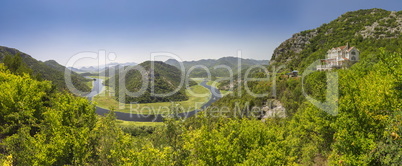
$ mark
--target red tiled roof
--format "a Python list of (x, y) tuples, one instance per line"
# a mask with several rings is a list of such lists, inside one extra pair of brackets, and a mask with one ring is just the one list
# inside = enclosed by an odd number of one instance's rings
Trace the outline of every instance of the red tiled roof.
[[(334, 49), (338, 49), (343, 50), (348, 46), (339, 46), (341, 47), (331, 48)], [(351, 51), (354, 47), (349, 47), (349, 50), (348, 48), (347, 52)]]
[(346, 48), (346, 46), (339, 46), (341, 47), (336, 47), (329, 50), (336, 49), (334, 50), (341, 49), (342, 50)]
[(334, 49), (338, 49), (338, 48), (342, 50), (346, 48), (348, 46), (341, 46)]

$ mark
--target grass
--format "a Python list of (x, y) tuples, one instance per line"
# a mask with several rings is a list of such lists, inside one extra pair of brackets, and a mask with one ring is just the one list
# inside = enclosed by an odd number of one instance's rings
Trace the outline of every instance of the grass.
[(93, 88), (93, 81), (91, 80), (86, 82), (87, 86), (91, 89)]
[(192, 80), (198, 83), (198, 84), (204, 81), (206, 79), (204, 78), (191, 78), (191, 80)]
[[(199, 109), (202, 105), (208, 101), (211, 95), (210, 91), (206, 88), (200, 85), (196, 85), (186, 89), (186, 93), (189, 97), (189, 100), (176, 102), (166, 102), (152, 103), (130, 104), (122, 104), (117, 101), (112, 94), (114, 93), (114, 89), (107, 86), (104, 87), (105, 90), (101, 93), (99, 95), (95, 96), (93, 100), (96, 102), (98, 107), (109, 109), (113, 108), (115, 111), (122, 112), (137, 114), (167, 114), (171, 112), (170, 108), (173, 106), (179, 107), (181, 112), (187, 112), (192, 111), (196, 109)], [(202, 80), (200, 79), (192, 79), (197, 82), (202, 82)], [(118, 109), (120, 104), (125, 107), (122, 109)]]
[[(206, 84), (213, 87), (217, 89), (220, 89), (218, 88), (221, 83), (220, 82), (212, 81), (208, 81)], [(232, 91), (220, 90), (221, 95), (224, 96), (232, 93)]]
[(224, 96), (228, 95), (229, 94), (233, 93), (233, 91), (220, 90), (221, 95)]
[(208, 81), (206, 84), (217, 89), (220, 89), (218, 88), (221, 83), (220, 82), (212, 81)]
[(140, 126), (150, 126), (154, 127), (163, 125), (163, 122), (141, 122), (129, 121), (117, 120), (116, 124), (121, 127), (125, 127)]

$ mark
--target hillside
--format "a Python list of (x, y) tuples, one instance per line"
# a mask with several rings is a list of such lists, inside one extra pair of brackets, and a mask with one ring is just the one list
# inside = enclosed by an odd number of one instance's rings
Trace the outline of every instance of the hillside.
[[(102, 76), (104, 75), (108, 77), (111, 77), (115, 74), (118, 74), (120, 70), (124, 70), (122, 69), (129, 66), (134, 66), (138, 64), (135, 63), (120, 63), (122, 64), (118, 64), (111, 66), (107, 66), (107, 67), (102, 70), (104, 71), (102, 71), (98, 74)], [(113, 72), (114, 74), (112, 74)]]
[[(351, 69), (361, 67), (364, 69), (364, 73), (369, 71), (369, 69), (379, 61), (379, 57), (385, 51), (390, 53), (395, 52), (402, 52), (401, 43), (402, 45), (402, 11), (397, 12), (380, 9), (366, 9), (355, 11), (347, 12), (336, 19), (317, 28), (300, 32), (295, 34), (290, 38), (279, 45), (275, 50), (270, 61), (270, 67), (272, 71), (273, 66), (285, 65), (284, 69), (280, 71), (279, 75), (292, 70), (298, 70), (302, 73), (307, 66), (320, 59), (324, 59), (329, 49), (341, 46), (348, 44), (355, 47), (360, 50), (360, 61), (351, 67)], [(277, 98), (287, 107), (287, 111), (290, 115), (296, 112), (300, 105), (305, 99), (301, 94), (302, 87), (299, 81), (277, 78)], [(324, 101), (325, 95), (325, 75), (322, 73), (314, 72), (311, 77), (307, 77), (307, 81), (311, 81), (316, 86), (307, 85), (307, 93)]]
[[(240, 66), (238, 65), (239, 61), (239, 58), (235, 57), (221, 57), (223, 58), (215, 59), (204, 59), (196, 61), (184, 61), (182, 62), (187, 72), (191, 67), (198, 65), (201, 65), (207, 67), (211, 73), (212, 76), (217, 77), (226, 77), (230, 76), (228, 70), (224, 68), (220, 68), (214, 69), (214, 67), (219, 67), (219, 65), (223, 65), (228, 67), (232, 70), (234, 75), (238, 73), (238, 69), (241, 68), (241, 72), (248, 68), (254, 65), (268, 65), (268, 60), (263, 60), (245, 59), (241, 58), (240, 61), (241, 65)], [(204, 69), (200, 68), (196, 68), (190, 72), (190, 77), (206, 77), (207, 75), (206, 71)], [(176, 67), (180, 68), (180, 65), (178, 61), (173, 59), (170, 59), (165, 62), (166, 63)]]
[[(232, 95), (227, 95), (212, 105), (216, 107), (229, 107), (232, 111), (225, 114), (231, 117), (238, 117), (244, 115), (249, 115), (248, 111), (253, 108), (262, 109), (260, 117), (267, 116), (274, 103), (280, 103), (286, 114), (286, 118), (270, 117), (264, 120), (267, 124), (267, 130), (275, 128), (277, 136), (270, 137), (273, 141), (270, 147), (278, 147), (272, 149), (268, 148), (253, 154), (261, 157), (260, 163), (269, 157), (278, 158), (278, 163), (289, 165), (296, 163), (304, 165), (391, 165), (401, 163), (401, 138), (402, 130), (401, 126), (402, 92), (402, 56), (401, 52), (402, 36), (402, 12), (393, 12), (380, 9), (371, 9), (349, 12), (344, 14), (338, 18), (313, 30), (309, 30), (294, 34), (291, 38), (285, 41), (274, 51), (269, 68), (281, 65), (287, 66), (275, 78), (275, 85), (272, 81), (248, 82), (248, 88), (253, 92), (259, 94), (269, 92), (266, 97), (257, 97), (252, 95), (243, 87), (237, 86)], [(323, 59), (330, 48), (347, 45), (346, 43), (359, 49), (361, 60), (346, 69), (334, 69), (330, 72), (316, 71), (303, 78), (298, 77), (290, 78), (284, 74), (292, 70), (304, 71), (306, 67), (316, 60)], [(330, 93), (326, 91), (328, 87), (327, 78), (334, 78), (328, 73), (338, 73), (337, 90)], [(272, 155), (277, 152), (287, 152), (280, 155)], [(310, 97), (308, 101), (306, 95)], [(240, 107), (235, 105), (240, 103)]]
[[(355, 77), (362, 77), (370, 71), (380, 60), (381, 55), (388, 55), (394, 52), (401, 53), (402, 35), (402, 11), (397, 12), (393, 12), (380, 9), (368, 9), (349, 12), (342, 15), (336, 19), (317, 28), (300, 32), (295, 34), (277, 47), (273, 54), (268, 67), (269, 71), (272, 71), (274, 66), (284, 65), (285, 67), (276, 74), (275, 85), (272, 81), (248, 82), (248, 88), (253, 92), (269, 92), (268, 96), (259, 98), (248, 95), (244, 87), (244, 81), (240, 80), (231, 84), (227, 81), (221, 82), (219, 88), (226, 90), (232, 87), (235, 92), (233, 95), (227, 96), (214, 104), (217, 105), (224, 105), (228, 104), (234, 107), (233, 103), (239, 101), (243, 102), (248, 101), (260, 107), (264, 106), (268, 99), (273, 98), (279, 100), (286, 109), (287, 115), (292, 115), (298, 112), (306, 98), (303, 96), (301, 78), (289, 78), (284, 74), (294, 70), (299, 70), (302, 74), (305, 68), (316, 60), (324, 59), (329, 49), (341, 46), (348, 44), (357, 48), (360, 50), (360, 60), (347, 70), (357, 76)], [(305, 78), (305, 83), (304, 88), (306, 93), (322, 102), (326, 101), (325, 100), (326, 77), (325, 72), (314, 72)], [(251, 74), (258, 78), (263, 78), (266, 76), (262, 73), (255, 72)], [(275, 94), (271, 93), (274, 89)]]
[(393, 12), (380, 9), (370, 9), (366, 10), (360, 10), (346, 13), (334, 20), (315, 29), (309, 30), (294, 34), (292, 37), (280, 44), (280, 46), (276, 48), (270, 61), (270, 66), (278, 66), (284, 64), (288, 70), (296, 69), (303, 71), (306, 66), (319, 59), (323, 59), (326, 54), (326, 51), (334, 47), (343, 46), (347, 43), (358, 48), (361, 52), (362, 59), (369, 57), (370, 55), (379, 53), (378, 48), (383, 47), (390, 51), (400, 51), (402, 29), (402, 12)]
[[(40, 78), (44, 80), (48, 80), (53, 82), (52, 83), (60, 90), (67, 90), (66, 84), (64, 79), (64, 75), (65, 67), (59, 64), (55, 61), (51, 60), (44, 62), (39, 61), (35, 59), (29, 55), (20, 51), (16, 49), (0, 46), (0, 61), (2, 61), (5, 56), (8, 55), (14, 56), (16, 55), (21, 56), (22, 59), (33, 72), (36, 75)], [(75, 87), (79, 90), (85, 92), (89, 92), (90, 88), (87, 86), (86, 82), (91, 80), (86, 79), (83, 77), (73, 72), (72, 73), (72, 81)]]
[[(167, 93), (172, 92), (179, 87), (181, 80), (181, 71), (175, 67), (158, 61), (154, 61), (154, 67), (153, 69), (151, 61), (147, 61), (133, 67), (133, 69), (128, 71), (126, 74), (125, 80), (123, 78), (119, 78), (119, 75), (115, 75), (105, 82), (108, 85), (110, 85), (110, 80), (116, 80), (116, 85), (114, 88), (116, 92), (119, 92), (119, 88), (118, 81), (125, 81), (126, 85), (127, 90), (131, 92), (136, 92), (140, 90), (143, 82), (143, 74), (149, 82), (148, 86), (143, 94), (137, 97), (133, 97), (126, 95), (125, 100), (126, 103), (134, 102), (143, 103), (166, 102), (173, 101), (181, 101), (189, 99), (185, 93), (185, 85), (177, 92), (170, 96), (162, 97), (154, 96), (151, 92), (152, 90), (151, 85), (153, 80), (154, 84), (154, 90), (155, 94), (163, 94)], [(137, 69), (141, 67), (145, 69), (146, 73), (141, 74)], [(119, 100), (119, 93), (116, 93), (116, 99)], [(195, 83), (190, 80), (190, 84), (192, 85)]]

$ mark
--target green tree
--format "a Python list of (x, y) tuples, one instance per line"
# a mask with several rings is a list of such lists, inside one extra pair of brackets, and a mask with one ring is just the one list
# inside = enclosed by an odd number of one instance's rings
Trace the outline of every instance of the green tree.
[(14, 55), (6, 55), (3, 60), (4, 65), (14, 74), (20, 75), (27, 74), (32, 75), (33, 73), (33, 71), (29, 68), (25, 62), (23, 62), (22, 57), (18, 54)]

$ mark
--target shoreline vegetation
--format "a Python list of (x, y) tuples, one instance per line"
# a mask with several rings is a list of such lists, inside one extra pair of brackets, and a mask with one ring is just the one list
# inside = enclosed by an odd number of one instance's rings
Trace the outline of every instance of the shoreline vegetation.
[[(99, 107), (107, 109), (113, 109), (117, 112), (121, 112), (139, 114), (159, 114), (168, 113), (170, 108), (173, 106), (179, 107), (181, 112), (189, 112), (199, 108), (208, 101), (211, 96), (211, 94), (209, 90), (199, 84), (205, 79), (202, 78), (192, 78), (198, 84), (190, 87), (190, 89), (186, 89), (186, 93), (189, 97), (189, 99), (185, 101), (173, 102), (164, 102), (150, 103), (128, 104), (124, 104), (126, 109), (118, 109), (120, 104), (114, 97), (109, 94), (114, 94), (114, 90), (108, 86), (104, 86), (104, 90), (99, 94), (94, 97), (93, 100), (96, 104)], [(194, 93), (204, 95), (204, 97), (199, 97), (191, 95), (190, 90)], [(99, 78), (98, 76), (93, 78)], [(103, 78), (107, 80), (107, 77)]]

